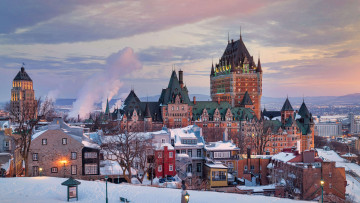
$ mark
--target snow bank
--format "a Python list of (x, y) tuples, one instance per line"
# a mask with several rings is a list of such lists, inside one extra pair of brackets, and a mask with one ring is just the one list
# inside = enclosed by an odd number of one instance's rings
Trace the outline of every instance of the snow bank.
[[(2, 203), (17, 203), (24, 202), (31, 203), (66, 202), (66, 187), (60, 184), (67, 179), (61, 178), (47, 177), (17, 178), (5, 178), (0, 181), (0, 188), (8, 188), (0, 193), (0, 198)], [(180, 202), (181, 189), (160, 188), (143, 186), (138, 186), (126, 184), (116, 184), (108, 183), (108, 198), (110, 203), (115, 202), (119, 202), (119, 197), (125, 197), (133, 203), (151, 202), (164, 203), (176, 203)], [(273, 203), (302, 202), (310, 202), (308, 201), (298, 201), (287, 199), (262, 196), (256, 196), (236, 194), (211, 192), (207, 191), (196, 191), (188, 190), (190, 197), (190, 202), (203, 202), (210, 203), (225, 202), (229, 203), (236, 202), (262, 203), (266, 202)], [(83, 202), (90, 203), (105, 202), (105, 182), (95, 181), (86, 181), (80, 180), (81, 184), (78, 188), (79, 200), (78, 202)]]

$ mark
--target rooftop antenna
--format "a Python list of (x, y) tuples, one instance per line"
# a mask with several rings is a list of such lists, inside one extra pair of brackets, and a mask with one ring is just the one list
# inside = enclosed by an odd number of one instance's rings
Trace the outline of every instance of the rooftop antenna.
[(228, 34), (228, 43), (230, 43), (229, 36), (229, 31)]
[(240, 28), (240, 40), (242, 38), (241, 29), (241, 25)]
[(304, 102), (304, 93), (303, 95), (303, 104)]

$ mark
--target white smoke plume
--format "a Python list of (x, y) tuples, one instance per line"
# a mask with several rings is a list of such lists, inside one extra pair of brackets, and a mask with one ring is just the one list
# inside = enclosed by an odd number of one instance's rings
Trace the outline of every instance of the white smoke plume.
[(95, 109), (95, 103), (102, 102), (102, 107), (105, 111), (106, 104), (106, 100), (109, 99), (109, 101), (115, 96), (117, 95), (119, 90), (123, 84), (120, 78), (125, 75), (131, 72), (138, 70), (142, 68), (142, 64), (137, 58), (132, 48), (126, 47), (118, 52), (111, 55), (107, 58), (106, 62), (107, 62), (103, 72), (95, 74), (87, 81), (81, 89), (76, 100), (73, 105), (73, 108), (69, 114), (70, 117), (77, 117), (79, 114), (81, 119), (86, 118), (91, 111)]
[(116, 103), (112, 106), (110, 110), (113, 111), (118, 108), (120, 108), (118, 109), (122, 108), (122, 100), (120, 99), (116, 101)]

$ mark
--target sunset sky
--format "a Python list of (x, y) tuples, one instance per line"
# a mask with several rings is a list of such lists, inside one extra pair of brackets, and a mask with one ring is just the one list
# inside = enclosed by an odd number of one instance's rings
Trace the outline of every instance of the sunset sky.
[(102, 98), (109, 97), (118, 98), (128, 94), (132, 85), (139, 96), (158, 95), (167, 85), (173, 66), (184, 71), (184, 80), (191, 94), (209, 94), (209, 77), (212, 58), (216, 61), (220, 58), (227, 44), (228, 32), (231, 39), (238, 40), (241, 25), (243, 41), (256, 60), (260, 54), (263, 70), (263, 95), (273, 97), (287, 97), (341, 95), (360, 92), (360, 1), (343, 0), (279, 1), (226, 0), (188, 1), (184, 0), (112, 1), (79, 0), (75, 1), (53, 0), (22, 1), (18, 0), (3, 0), (0, 7), (0, 101), (10, 101), (11, 82), (24, 62), (26, 71), (34, 81), (36, 96), (50, 95), (55, 98), (73, 98), (82, 97), (83, 92), (92, 92)]

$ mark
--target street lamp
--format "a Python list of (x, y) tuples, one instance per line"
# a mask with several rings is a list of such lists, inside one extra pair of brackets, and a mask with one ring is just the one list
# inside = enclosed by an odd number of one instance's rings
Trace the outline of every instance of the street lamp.
[(40, 176), (41, 178), (43, 168), (39, 168)]
[(107, 185), (108, 176), (105, 176), (106, 186), (106, 203), (108, 203), (108, 198)]
[(65, 179), (65, 164), (68, 162), (66, 160), (62, 160), (61, 162), (63, 165), (64, 177)]
[(324, 181), (322, 178), (320, 182), (321, 188), (322, 189), (321, 196), (322, 200), (321, 203), (323, 203), (323, 193)]
[(190, 196), (186, 190), (186, 194), (184, 196), (187, 203), (189, 202), (189, 196)]

